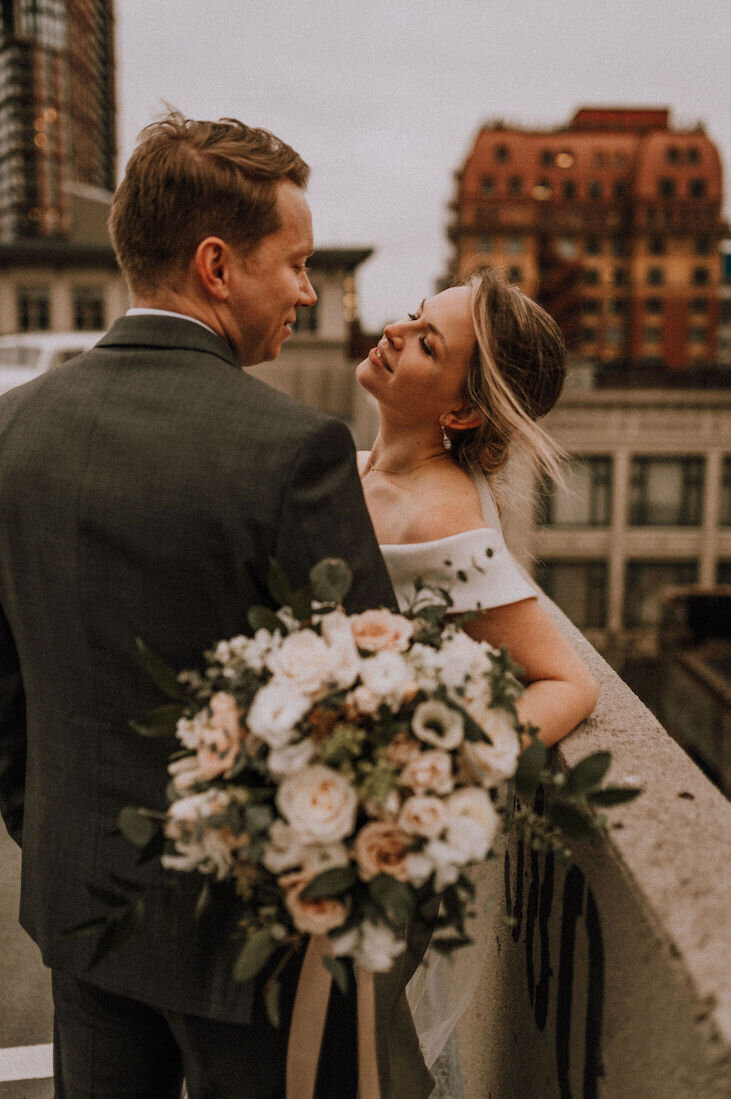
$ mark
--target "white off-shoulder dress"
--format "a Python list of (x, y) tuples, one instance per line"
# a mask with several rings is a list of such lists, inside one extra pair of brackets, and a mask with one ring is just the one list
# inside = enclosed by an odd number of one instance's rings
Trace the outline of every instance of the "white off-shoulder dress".
[[(400, 610), (405, 611), (415, 598), (415, 579), (435, 588), (446, 587), (451, 594), (453, 613), (463, 613), (480, 608), (485, 610), (538, 596), (538, 589), (519, 566), (506, 546), (495, 501), (487, 481), (480, 471), (472, 473), (486, 526), (433, 541), (408, 544), (381, 544), (380, 548), (388, 569)], [(482, 919), (479, 915), (469, 930), (474, 945), (459, 951), (451, 960), (430, 950), (407, 987), (407, 994), (426, 1061), (438, 1081), (432, 1099), (460, 1099), (464, 1094), (454, 1033), (455, 1024), (470, 1002), (478, 985), (488, 937), (487, 928), (481, 928)]]
[(400, 609), (405, 610), (414, 598), (416, 578), (433, 587), (448, 587), (453, 601), (453, 612), (460, 613), (479, 608), (488, 609), (537, 596), (537, 588), (520, 568), (505, 544), (497, 509), (489, 484), (481, 473), (475, 472), (472, 477), (479, 496), (485, 527), (460, 533), (434, 541), (404, 544), (381, 544), (380, 548), (388, 569)]

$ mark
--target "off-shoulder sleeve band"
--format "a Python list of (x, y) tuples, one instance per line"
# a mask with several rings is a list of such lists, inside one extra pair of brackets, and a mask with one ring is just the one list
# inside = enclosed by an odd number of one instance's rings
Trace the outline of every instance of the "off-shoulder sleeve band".
[(479, 528), (434, 541), (421, 543), (380, 545), (401, 610), (405, 609), (413, 599), (415, 578), (419, 578), (424, 584), (449, 588), (452, 597), (454, 611), (460, 613), (480, 608), (489, 609), (537, 596), (537, 589), (530, 579), (522, 572), (509, 551), (500, 532), (491, 528)]

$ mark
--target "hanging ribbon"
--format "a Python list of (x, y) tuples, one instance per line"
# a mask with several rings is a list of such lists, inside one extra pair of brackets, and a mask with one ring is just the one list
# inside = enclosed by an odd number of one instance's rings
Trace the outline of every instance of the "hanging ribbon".
[[(330, 940), (324, 935), (310, 937), (301, 969), (294, 1004), (287, 1052), (286, 1099), (314, 1099), (319, 1058), (324, 1035), (332, 977), (324, 962), (325, 956), (332, 956)], [(359, 968), (356, 974), (357, 988), (358, 1066), (358, 1099), (381, 1099), (378, 1071), (375, 1018), (375, 994), (373, 973)]]

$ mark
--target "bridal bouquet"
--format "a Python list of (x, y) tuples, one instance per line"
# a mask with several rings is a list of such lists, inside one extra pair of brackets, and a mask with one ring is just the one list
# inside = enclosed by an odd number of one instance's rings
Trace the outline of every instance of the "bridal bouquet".
[[(433, 948), (447, 952), (469, 942), (464, 923), (473, 889), (466, 871), (487, 856), (502, 822), (497, 806), (499, 788), (517, 775), (524, 790), (542, 777), (545, 750), (518, 721), (515, 703), (522, 689), (508, 654), (474, 640), (446, 617), (451, 602), (447, 590), (418, 589), (412, 608), (402, 615), (383, 609), (348, 615), (341, 608), (351, 577), (344, 562), (327, 559), (311, 570), (309, 587), (294, 592), (274, 565), (269, 583), (282, 610), (254, 607), (248, 615), (252, 634), (220, 641), (205, 657), (204, 669), (176, 674), (139, 643), (150, 672), (175, 701), (154, 712), (139, 731), (149, 735), (174, 732), (181, 748), (169, 760), (169, 806), (164, 816), (132, 807), (121, 812), (119, 826), (131, 841), (149, 848), (160, 825), (164, 842), (162, 865), (173, 871), (198, 871), (207, 881), (231, 879), (239, 898), (242, 945), (234, 975), (251, 980), (279, 954), (284, 958), (308, 935), (327, 935), (330, 955), (324, 960), (337, 982), (346, 985), (343, 957), (370, 971), (387, 971), (406, 947), (406, 928), (431, 930)], [(591, 788), (595, 790), (608, 763), (590, 756)], [(521, 761), (521, 736), (528, 746)]]

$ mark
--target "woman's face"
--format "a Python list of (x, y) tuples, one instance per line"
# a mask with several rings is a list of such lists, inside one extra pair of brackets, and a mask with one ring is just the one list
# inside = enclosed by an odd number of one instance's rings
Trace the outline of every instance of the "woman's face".
[(463, 389), (475, 340), (475, 334), (471, 314), (471, 289), (467, 285), (448, 289), (422, 302), (417, 311), (403, 320), (386, 326), (382, 338), (358, 367), (356, 375), (360, 384), (377, 399), (379, 403), (410, 423), (422, 421), (437, 425), (441, 417), (464, 406)]

